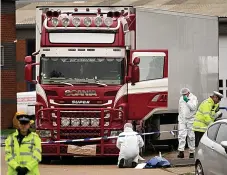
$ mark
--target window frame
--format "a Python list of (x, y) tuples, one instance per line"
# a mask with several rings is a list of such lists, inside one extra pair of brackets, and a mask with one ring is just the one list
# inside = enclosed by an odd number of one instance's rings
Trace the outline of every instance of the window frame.
[[(206, 134), (208, 138), (214, 142), (216, 142), (216, 138), (220, 127), (221, 125), (221, 124), (219, 121), (218, 123), (212, 124), (212, 125), (208, 127), (207, 132), (207, 134)], [(218, 125), (219, 125), (216, 131), (214, 139), (211, 139), (209, 136), (209, 129), (210, 129), (215, 126)]]
[[(125, 61), (126, 57), (112, 57), (114, 58), (118, 58), (123, 59), (123, 65), (121, 69), (122, 71), (122, 82), (119, 84), (107, 84), (110, 86), (115, 86), (124, 85), (124, 78), (127, 74), (126, 70), (127, 64), (126, 64), (127, 62)], [(39, 78), (40, 76), (39, 81), (39, 83), (42, 84), (44, 83), (42, 81), (42, 76), (41, 76), (43, 64), (42, 58), (40, 55), (40, 59), (39, 72)], [(75, 58), (87, 58), (85, 57), (73, 57)], [(57, 85), (55, 84), (44, 84), (45, 85)], [(58, 57), (56, 58), (63, 58), (60, 56)], [(55, 58), (53, 57), (47, 57), (50, 58)], [(101, 57), (104, 58), (108, 58), (106, 57)], [(68, 57), (71, 58), (72, 58), (72, 57)], [(91, 58), (93, 58), (92, 56)], [(79, 85), (78, 83), (77, 85)]]
[[(221, 125), (226, 125), (227, 127), (227, 123), (223, 122), (218, 123), (220, 124), (219, 129), (218, 127), (218, 132), (216, 133), (215, 142), (216, 143), (220, 145), (220, 144), (222, 144), (217, 142), (217, 138)], [(227, 140), (226, 139), (226, 141), (227, 141)]]
[[(163, 57), (163, 62), (162, 77), (160, 78), (151, 79), (141, 80), (141, 78), (140, 76), (140, 80), (139, 82), (149, 81), (152, 80), (156, 80), (166, 78), (165, 73), (165, 67), (167, 63), (166, 64), (167, 60), (167, 54), (163, 51), (151, 51), (135, 50), (132, 54), (132, 63), (133, 61), (136, 57), (139, 57), (140, 58), (140, 62), (139, 66), (142, 66), (140, 65), (141, 63), (141, 59), (142, 61), (141, 57), (156, 57), (158, 56)], [(145, 58), (148, 59), (150, 58)], [(141, 74), (139, 75), (141, 76)], [(141, 70), (140, 71), (141, 73)]]

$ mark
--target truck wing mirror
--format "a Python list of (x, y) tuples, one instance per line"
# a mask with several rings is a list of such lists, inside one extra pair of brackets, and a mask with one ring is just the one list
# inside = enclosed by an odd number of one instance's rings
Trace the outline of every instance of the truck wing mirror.
[(33, 72), (32, 68), (34, 68), (32, 67), (40, 64), (38, 63), (32, 63), (32, 56), (26, 56), (25, 59), (25, 65), (26, 63), (25, 67), (24, 72), (25, 79), (26, 81), (31, 82), (36, 84), (37, 82), (37, 81), (32, 79)]
[(25, 66), (25, 70), (24, 74), (25, 76), (25, 80), (29, 82), (33, 82), (34, 83), (33, 79), (32, 78), (32, 71), (33, 73), (32, 69), (33, 65), (31, 64), (26, 64)]
[(131, 74), (132, 75), (131, 79), (132, 85), (135, 85), (136, 82), (139, 82), (140, 75), (140, 71), (139, 66), (138, 66), (140, 62), (140, 58), (139, 57), (135, 57), (133, 61), (132, 69)]
[(24, 60), (25, 62), (25, 64), (31, 64), (32, 62), (32, 56), (26, 56)]

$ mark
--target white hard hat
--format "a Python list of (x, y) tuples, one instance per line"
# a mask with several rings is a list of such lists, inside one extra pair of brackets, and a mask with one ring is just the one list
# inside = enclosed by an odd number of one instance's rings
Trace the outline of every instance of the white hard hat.
[(223, 98), (223, 95), (220, 93), (216, 91), (213, 91), (214, 95), (220, 98), (220, 99)]
[(191, 92), (190, 91), (188, 88), (182, 88), (180, 92), (181, 95), (184, 95)]

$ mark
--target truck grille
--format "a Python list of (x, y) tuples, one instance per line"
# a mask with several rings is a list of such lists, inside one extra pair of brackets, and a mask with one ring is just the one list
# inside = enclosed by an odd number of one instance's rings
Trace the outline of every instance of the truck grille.
[(77, 139), (92, 138), (100, 137), (101, 135), (100, 129), (76, 129), (78, 130), (70, 129), (61, 129), (60, 134), (60, 139)]
[(61, 117), (74, 118), (101, 118), (101, 112), (97, 112), (95, 111), (96, 112), (91, 111), (85, 112), (87, 111), (80, 111), (82, 112), (78, 111), (67, 112), (69, 111), (65, 112), (61, 112)]

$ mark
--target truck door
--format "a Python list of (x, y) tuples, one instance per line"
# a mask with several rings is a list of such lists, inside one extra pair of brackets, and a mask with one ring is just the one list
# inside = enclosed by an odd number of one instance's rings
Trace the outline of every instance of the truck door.
[[(128, 120), (139, 120), (144, 119), (148, 117), (156, 110), (162, 109), (167, 107), (167, 99), (168, 81), (167, 77), (168, 77), (168, 50), (133, 50), (130, 54), (130, 60), (133, 65), (134, 58), (140, 58), (139, 69), (140, 69), (139, 82), (137, 82), (133, 85), (132, 83), (128, 83), (128, 105), (129, 109), (128, 114)], [(129, 68), (129, 74), (131, 77), (131, 71)]]

